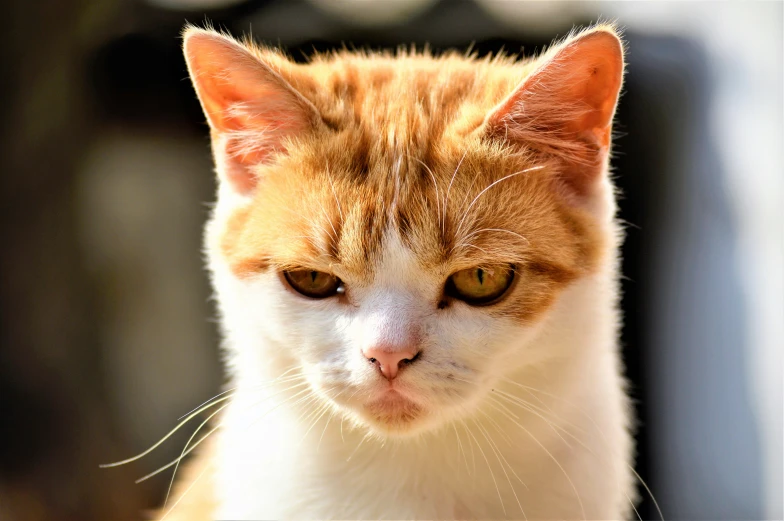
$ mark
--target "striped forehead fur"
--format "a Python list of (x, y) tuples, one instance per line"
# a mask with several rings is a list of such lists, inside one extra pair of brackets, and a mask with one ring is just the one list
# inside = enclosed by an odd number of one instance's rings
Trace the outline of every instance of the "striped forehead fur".
[[(236, 274), (246, 276), (271, 266), (277, 269), (304, 267), (326, 271), (351, 278), (370, 280), (385, 230), (393, 226), (425, 267), (448, 273), (478, 265), (510, 263), (541, 285), (548, 302), (557, 287), (590, 270), (604, 249), (605, 240), (595, 228), (591, 215), (561, 195), (556, 182), (560, 167), (552, 151), (565, 149), (558, 141), (519, 146), (488, 136), (486, 118), (537, 66), (538, 61), (502, 56), (480, 58), (452, 53), (435, 56), (426, 51), (401, 50), (396, 53), (341, 51), (314, 56), (307, 64), (295, 64), (278, 51), (246, 43), (249, 49), (314, 106), (321, 119), (315, 132), (295, 137), (275, 161), (257, 166), (260, 187), (252, 204), (237, 211), (226, 231), (222, 247)], [(239, 139), (249, 147), (264, 140), (245, 129)]]

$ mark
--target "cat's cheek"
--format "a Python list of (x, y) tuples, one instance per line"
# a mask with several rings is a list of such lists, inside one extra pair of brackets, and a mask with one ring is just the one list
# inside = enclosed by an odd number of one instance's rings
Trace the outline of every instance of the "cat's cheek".
[[(215, 263), (213, 267), (213, 280), (219, 296), (227, 340), (225, 347), (231, 360), (238, 360), (233, 364), (249, 378), (274, 375), (275, 368), (289, 367), (299, 362), (307, 352), (308, 343), (302, 339), (312, 337), (314, 330), (319, 328), (319, 313), (307, 314), (298, 301), (298, 297), (289, 294), (280, 282), (276, 272), (266, 272), (247, 277), (236, 277), (227, 265)], [(326, 324), (327, 318), (320, 321)]]
[(456, 305), (451, 317), (443, 323), (441, 338), (448, 339), (448, 348), (442, 355), (441, 365), (459, 373), (460, 369), (473, 375), (473, 380), (479, 388), (490, 385), (498, 379), (535, 361), (530, 355), (531, 346), (542, 327), (543, 320), (524, 325), (512, 317), (497, 316), (490, 308), (470, 307), (463, 305)]

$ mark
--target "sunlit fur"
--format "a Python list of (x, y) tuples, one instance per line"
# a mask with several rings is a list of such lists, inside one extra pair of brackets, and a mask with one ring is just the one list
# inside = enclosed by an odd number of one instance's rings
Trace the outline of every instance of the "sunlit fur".
[[(612, 118), (623, 71), (622, 51), (614, 27), (600, 26), (574, 34), (534, 61), (420, 53), (375, 54), (344, 51), (315, 57), (307, 65), (296, 65), (276, 51), (238, 43), (214, 32), (191, 28), (185, 34), (186, 59), (211, 127), (219, 184), (218, 202), (206, 231), (206, 252), (222, 320), (225, 360), (233, 391), (210, 444), (180, 481), (166, 519), (524, 519), (619, 519), (630, 515), (634, 499), (630, 419), (617, 350), (617, 252), (619, 233), (607, 163)], [(489, 306), (472, 306), (444, 295), (445, 282), (456, 270), (514, 264), (516, 278), (506, 295)], [(334, 274), (345, 283), (345, 292), (326, 299), (307, 299), (286, 285), (281, 270), (302, 267)], [(362, 353), (370, 345), (415, 345), (421, 357), (402, 368), (394, 383), (396, 394), (384, 394), (391, 385)]]

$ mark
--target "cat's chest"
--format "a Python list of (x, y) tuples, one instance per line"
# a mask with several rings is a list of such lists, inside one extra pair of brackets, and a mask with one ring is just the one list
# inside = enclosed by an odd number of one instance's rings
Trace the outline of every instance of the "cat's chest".
[[(476, 489), (454, 481), (448, 475), (437, 479), (433, 476), (416, 476), (370, 470), (359, 470), (354, 474), (306, 467), (301, 459), (294, 465), (296, 471), (288, 472), (289, 480), (269, 471), (242, 476), (246, 485), (255, 484), (254, 487), (231, 485), (222, 491), (218, 519), (254, 519), (271, 518), (294, 519), (442, 519), (477, 518), (475, 512), (466, 508), (467, 503), (486, 513), (496, 510), (492, 505), (479, 506), (487, 499)], [(498, 514), (489, 517), (501, 518), (502, 509), (498, 509)]]
[(220, 442), (217, 475), (218, 519), (284, 518), (288, 519), (341, 518), (363, 519), (417, 518), (448, 519), (476, 517), (465, 505), (492, 515), (497, 507), (500, 518), (503, 511), (491, 480), (483, 471), (480, 454), (461, 454), (460, 448), (445, 439), (443, 444), (428, 444), (411, 448), (365, 440), (355, 432), (340, 434), (340, 424), (312, 429), (309, 433), (285, 413), (276, 416), (275, 421), (259, 422), (248, 428), (223, 431)]
[(603, 519), (616, 518), (628, 503), (628, 474), (615, 452), (628, 449), (628, 434), (622, 425), (611, 424), (609, 415), (592, 414), (603, 440), (588, 437), (588, 426), (569, 419), (582, 444), (568, 444), (550, 422), (538, 424), (528, 417), (508, 422), (497, 416), (487, 426), (478, 421), (459, 422), (454, 428), (399, 442), (366, 437), (366, 431), (350, 429), (346, 420), (342, 430), (340, 420), (315, 422), (300, 410), (266, 402), (263, 410), (253, 408), (255, 401), (233, 403), (223, 420), (215, 455), (215, 479), (216, 519), (484, 519), (521, 518)]

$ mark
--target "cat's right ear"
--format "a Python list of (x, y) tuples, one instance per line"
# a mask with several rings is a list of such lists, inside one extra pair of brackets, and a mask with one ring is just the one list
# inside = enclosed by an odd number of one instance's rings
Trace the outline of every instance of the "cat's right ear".
[(320, 120), (316, 108), (298, 92), (277, 72), (261, 60), (249, 49), (232, 39), (214, 31), (188, 27), (183, 34), (183, 49), (190, 76), (211, 129), (213, 151), (220, 180), (229, 184), (234, 191), (244, 195), (251, 193), (258, 182), (259, 166), (272, 160), (277, 153), (284, 151), (289, 140), (313, 130)]

